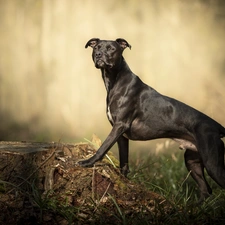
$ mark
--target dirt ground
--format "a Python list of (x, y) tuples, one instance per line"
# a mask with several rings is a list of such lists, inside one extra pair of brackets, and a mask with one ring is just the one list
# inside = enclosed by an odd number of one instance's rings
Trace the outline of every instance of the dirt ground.
[(96, 146), (101, 144), (96, 137), (92, 143), (62, 144), (64, 143), (38, 143), (16, 142), (0, 142), (0, 207), (1, 211), (0, 218), (0, 224), (89, 224), (103, 224), (103, 222), (109, 224), (122, 223), (125, 216), (131, 219), (139, 215), (149, 218), (149, 220), (159, 214), (168, 209), (168, 203), (159, 195), (150, 191), (139, 185), (132, 182), (120, 174), (118, 167), (118, 161), (109, 151), (108, 156), (91, 168), (83, 168), (76, 165), (76, 162), (80, 159), (87, 158), (94, 154)]

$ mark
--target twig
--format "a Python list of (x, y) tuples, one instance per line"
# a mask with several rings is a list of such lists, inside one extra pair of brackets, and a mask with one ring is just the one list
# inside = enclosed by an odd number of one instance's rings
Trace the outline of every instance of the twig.
[(95, 193), (94, 195), (95, 191), (95, 164), (93, 167), (92, 180), (92, 197), (94, 200), (95, 197)]
[(110, 182), (107, 187), (104, 193), (98, 203), (93, 212), (94, 213), (95, 213), (102, 200), (105, 196), (111, 184), (111, 182)]

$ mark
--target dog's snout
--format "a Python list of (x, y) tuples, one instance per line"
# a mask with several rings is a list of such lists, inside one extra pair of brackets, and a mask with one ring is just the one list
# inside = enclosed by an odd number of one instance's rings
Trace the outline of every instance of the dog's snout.
[(102, 52), (98, 51), (95, 53), (95, 57), (101, 57), (102, 56)]

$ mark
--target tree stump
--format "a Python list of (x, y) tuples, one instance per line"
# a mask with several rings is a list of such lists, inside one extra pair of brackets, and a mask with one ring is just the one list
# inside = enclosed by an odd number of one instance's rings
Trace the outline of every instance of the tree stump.
[(129, 215), (133, 217), (139, 213), (148, 216), (150, 220), (153, 214), (158, 215), (162, 213), (158, 211), (158, 206), (167, 208), (167, 202), (159, 195), (152, 192), (122, 176), (118, 167), (118, 162), (110, 151), (102, 161), (91, 168), (83, 168), (76, 165), (77, 160), (89, 157), (94, 154), (96, 150), (94, 146), (90, 143), (66, 144), (62, 143), (12, 142), (0, 142), (0, 207), (1, 211), (0, 218), (0, 224), (88, 224), (95, 222), (99, 224), (103, 221), (108, 224), (122, 223), (124, 216)]

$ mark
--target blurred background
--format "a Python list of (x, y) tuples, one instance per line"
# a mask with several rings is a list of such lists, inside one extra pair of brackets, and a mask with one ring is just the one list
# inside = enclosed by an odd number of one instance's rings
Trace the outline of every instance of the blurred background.
[(200, 110), (225, 125), (225, 0), (219, 0), (157, 0), (94, 0), (0, 0), (0, 140), (55, 141), (72, 142), (90, 137), (94, 133), (104, 140), (111, 128), (106, 118), (105, 109), (106, 92), (101, 76), (100, 71), (95, 68), (91, 58), (92, 48), (84, 49), (87, 41), (93, 37), (114, 40), (119, 37), (126, 39), (132, 46), (132, 50), (126, 49), (124, 55), (132, 71), (144, 81), (161, 93), (180, 100)]

